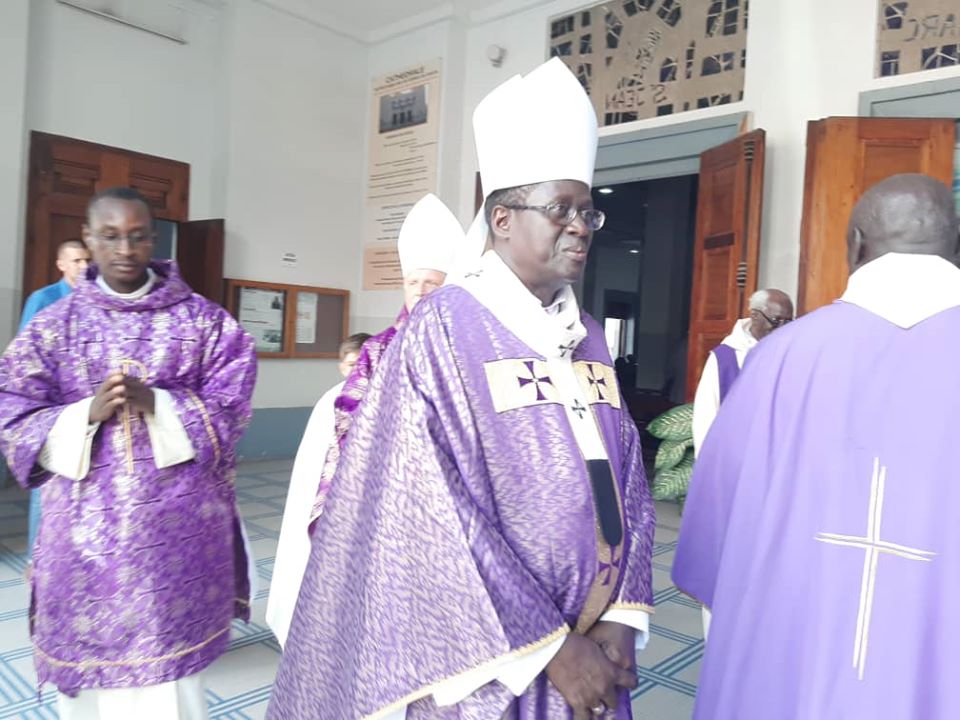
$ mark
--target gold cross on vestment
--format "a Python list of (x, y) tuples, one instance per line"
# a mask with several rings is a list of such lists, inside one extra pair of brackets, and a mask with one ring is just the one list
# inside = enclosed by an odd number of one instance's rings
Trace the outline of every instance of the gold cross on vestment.
[(853, 657), (853, 666), (858, 670), (858, 679), (863, 680), (866, 659), (878, 564), (881, 554), (891, 555), (911, 560), (931, 562), (936, 553), (892, 543), (881, 539), (881, 525), (887, 468), (875, 458), (868, 511), (866, 536), (854, 536), (819, 532), (814, 539), (825, 543), (865, 550), (858, 615)]

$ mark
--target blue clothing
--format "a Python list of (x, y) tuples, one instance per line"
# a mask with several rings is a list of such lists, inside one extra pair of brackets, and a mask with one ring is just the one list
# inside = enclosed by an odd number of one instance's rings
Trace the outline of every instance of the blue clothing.
[(33, 292), (28, 298), (24, 306), (19, 327), (18, 332), (22, 331), (36, 313), (70, 294), (72, 290), (71, 286), (64, 280), (62, 279), (56, 283), (44, 287)]
[[(73, 288), (62, 278), (59, 282), (44, 287), (32, 293), (26, 301), (22, 314), (18, 332), (21, 332), (34, 316), (40, 311), (70, 294)], [(41, 517), (40, 490), (34, 488), (30, 493), (30, 497), (28, 517), (28, 543), (27, 550), (28, 558), (31, 556)]]

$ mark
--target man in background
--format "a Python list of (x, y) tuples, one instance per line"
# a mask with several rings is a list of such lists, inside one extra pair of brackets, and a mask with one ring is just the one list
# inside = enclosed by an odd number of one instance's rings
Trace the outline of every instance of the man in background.
[(955, 679), (960, 660), (960, 617), (952, 601), (960, 592), (960, 533), (956, 519), (960, 498), (955, 443), (960, 393), (956, 362), (960, 349), (960, 271), (953, 263), (958, 247), (958, 225), (950, 189), (930, 177), (897, 175), (870, 188), (853, 210), (848, 235), (849, 283), (842, 298), (778, 332), (753, 351), (741, 377), (724, 404), (697, 461), (681, 527), (673, 570), (675, 584), (713, 609), (714, 621), (701, 672), (694, 716), (697, 720), (834, 720), (854, 718), (901, 720), (960, 718), (960, 686)]
[(695, 396), (693, 422), (694, 448), (698, 452), (723, 400), (739, 374), (748, 353), (764, 338), (793, 319), (793, 304), (788, 294), (776, 289), (767, 289), (754, 292), (749, 301), (749, 317), (737, 321), (729, 335), (708, 355)]
[[(59, 281), (34, 291), (28, 298), (24, 306), (18, 330), (22, 331), (37, 312), (51, 305), (69, 294), (75, 287), (90, 263), (91, 257), (90, 252), (81, 240), (69, 239), (62, 242), (58, 249), (56, 265), (62, 276)], [(28, 543), (27, 550), (28, 560), (32, 555), (32, 550), (41, 516), (40, 493), (38, 489), (30, 490), (28, 521)]]
[(367, 341), (335, 404), (335, 441), (329, 447), (323, 467), (310, 520), (311, 527), (320, 515), (354, 416), (363, 400), (382, 357), (415, 306), (424, 297), (443, 285), (464, 245), (464, 231), (458, 220), (440, 199), (432, 194), (427, 194), (414, 205), (404, 220), (398, 235), (398, 251), (403, 277), (404, 306), (393, 325)]

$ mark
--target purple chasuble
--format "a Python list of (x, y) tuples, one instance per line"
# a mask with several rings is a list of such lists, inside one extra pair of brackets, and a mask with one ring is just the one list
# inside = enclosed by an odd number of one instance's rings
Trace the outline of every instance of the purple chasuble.
[[(594, 582), (612, 574), (598, 562), (597, 519), (588, 471), (563, 405), (549, 401), (549, 377), (538, 371), (537, 354), (511, 333), (466, 289), (447, 285), (420, 301), (388, 350), (357, 413), (322, 517), (316, 523), (312, 551), (267, 716), (273, 720), (379, 717), (407, 706), (408, 720), (518, 718), (544, 720), (572, 717), (568, 706), (542, 672), (519, 698), (494, 680), (452, 707), (436, 707), (430, 687), (495, 660), (526, 654), (560, 638), (576, 624)], [(602, 328), (585, 314), (581, 318), (589, 333), (573, 351), (573, 360), (584, 368), (582, 384), (592, 380), (590, 412), (598, 425), (623, 502), (624, 536), (619, 575), (607, 606), (651, 610), (651, 556), (654, 521), (637, 430), (616, 387)], [(620, 704), (605, 717), (630, 718), (629, 694), (623, 691)], [(496, 412), (493, 393), (516, 409)], [(493, 388), (494, 375), (504, 382)]]
[[(69, 695), (82, 689), (140, 687), (174, 680), (200, 671), (227, 649), (232, 618), (249, 616), (247, 566), (238, 524), (233, 484), (236, 444), (248, 420), (257, 364), (252, 340), (222, 308), (191, 292), (171, 262), (153, 263), (157, 278), (152, 290), (141, 299), (127, 300), (105, 294), (95, 282), (96, 268), (92, 268), (74, 293), (38, 314), (0, 357), (0, 446), (16, 480), (25, 487), (42, 487), (43, 516), (33, 560), (31, 622), (38, 682), (50, 682)], [(46, 472), (37, 461), (50, 431), (65, 406), (92, 396), (109, 374), (119, 371), (141, 378), (148, 386), (167, 390), (196, 454), (192, 461), (157, 470), (146, 425), (140, 415), (120, 413), (100, 426), (93, 439), (90, 472), (79, 482)]]
[(736, 351), (731, 347), (722, 343), (711, 351), (717, 361), (719, 382), (719, 392), (720, 402), (723, 402), (740, 373), (741, 369), (736, 356)]
[(695, 717), (701, 720), (842, 720), (876, 718), (886, 720), (959, 718), (960, 616), (952, 601), (960, 595), (960, 470), (953, 454), (960, 396), (956, 359), (960, 352), (960, 308), (945, 310), (905, 330), (855, 305), (838, 301), (775, 332), (749, 354), (743, 372), (720, 411), (695, 466), (673, 569), (675, 584), (713, 609), (711, 632), (700, 677)]
[(344, 384), (343, 389), (334, 404), (335, 437), (327, 453), (319, 482), (317, 495), (310, 517), (310, 529), (321, 514), (351, 425), (355, 414), (366, 394), (371, 380), (384, 354), (408, 316), (408, 310), (404, 307), (391, 327), (367, 339), (362, 346), (356, 364)]

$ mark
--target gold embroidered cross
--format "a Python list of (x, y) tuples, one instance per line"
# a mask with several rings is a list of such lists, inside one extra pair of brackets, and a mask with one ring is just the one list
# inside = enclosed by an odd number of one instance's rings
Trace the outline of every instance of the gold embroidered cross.
[(879, 557), (884, 554), (922, 562), (931, 562), (936, 553), (893, 543), (881, 539), (881, 525), (887, 468), (875, 458), (867, 520), (867, 531), (864, 537), (819, 532), (814, 539), (825, 543), (865, 550), (864, 564), (861, 583), (859, 607), (852, 665), (858, 670), (858, 679), (863, 680), (866, 659)]

